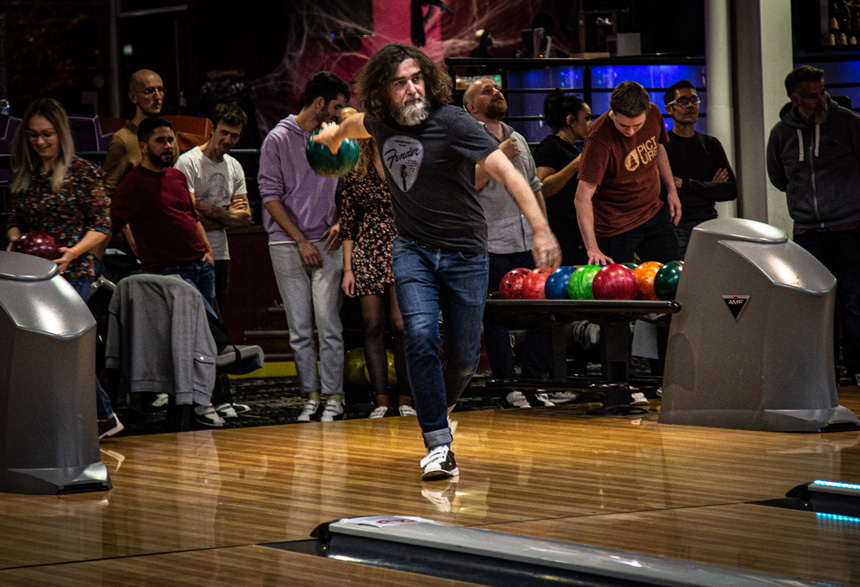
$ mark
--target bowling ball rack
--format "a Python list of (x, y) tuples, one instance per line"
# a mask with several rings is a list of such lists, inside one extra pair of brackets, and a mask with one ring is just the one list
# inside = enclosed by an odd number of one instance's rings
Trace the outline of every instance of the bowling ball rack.
[[(549, 380), (532, 382), (517, 380), (516, 388), (528, 387), (571, 390), (581, 394), (593, 393), (603, 395), (603, 407), (593, 413), (607, 415), (622, 415), (647, 413), (643, 408), (630, 406), (631, 381), (630, 364), (631, 335), (629, 325), (632, 321), (646, 319), (652, 314), (676, 314), (682, 307), (675, 301), (605, 300), (529, 300), (501, 299), (490, 296), (486, 302), (485, 316), (512, 329), (522, 329), (543, 325), (549, 329), (550, 346)], [(602, 369), (600, 377), (569, 377), (567, 367), (566, 326), (575, 320), (587, 320), (600, 326), (601, 332), (599, 343)]]

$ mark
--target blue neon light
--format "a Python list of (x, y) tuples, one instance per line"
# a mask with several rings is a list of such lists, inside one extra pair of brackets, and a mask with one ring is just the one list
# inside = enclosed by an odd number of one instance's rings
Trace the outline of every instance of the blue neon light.
[(855, 524), (860, 523), (860, 518), (856, 517), (848, 516), (826, 513), (816, 513), (816, 517), (821, 520), (828, 521), (833, 521), (850, 523)]
[(825, 487), (830, 487), (843, 489), (847, 489), (855, 491), (860, 491), (860, 484), (847, 483), (831, 481), (823, 480), (815, 480), (812, 485), (817, 485)]

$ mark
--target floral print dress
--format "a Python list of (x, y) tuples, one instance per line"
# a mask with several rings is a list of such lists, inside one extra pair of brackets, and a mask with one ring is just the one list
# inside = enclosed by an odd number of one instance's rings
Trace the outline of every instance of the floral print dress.
[(362, 180), (353, 172), (345, 178), (341, 207), (341, 223), (343, 240), (354, 240), (352, 267), (355, 279), (355, 292), (357, 296), (381, 294), (394, 282), (392, 268), (392, 244), (396, 233), (391, 205), (391, 197), (385, 181), (380, 177), (374, 166), (370, 165), (367, 173)]
[[(37, 230), (52, 234), (58, 247), (71, 247), (78, 243), (88, 231), (94, 231), (110, 235), (111, 229), (107, 199), (104, 192), (101, 170), (91, 163), (78, 157), (74, 157), (67, 171), (61, 190), (56, 194), (52, 192), (51, 185), (53, 177), (51, 173), (35, 172), (31, 178), (27, 192), (13, 194), (11, 200), (11, 215), (8, 226), (17, 227), (24, 234)], [(63, 275), (69, 281), (85, 276), (96, 277), (92, 254), (86, 253), (69, 263)]]

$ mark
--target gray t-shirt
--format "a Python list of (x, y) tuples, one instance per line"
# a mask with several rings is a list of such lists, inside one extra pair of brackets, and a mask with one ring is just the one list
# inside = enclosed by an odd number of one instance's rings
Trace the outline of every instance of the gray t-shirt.
[(474, 254), (487, 251), (487, 224), (475, 191), (475, 163), (497, 150), (497, 145), (480, 125), (462, 109), (452, 106), (442, 106), (433, 110), (427, 120), (413, 128), (387, 124), (365, 117), (365, 127), (377, 142), (392, 197), (395, 223), (399, 236), (441, 249)]

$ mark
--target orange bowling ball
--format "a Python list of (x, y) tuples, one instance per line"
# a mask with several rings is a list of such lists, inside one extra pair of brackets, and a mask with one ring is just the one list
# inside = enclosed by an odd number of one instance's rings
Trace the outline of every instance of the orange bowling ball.
[(643, 300), (659, 300), (654, 291), (654, 280), (658, 272), (663, 264), (655, 261), (649, 261), (639, 264), (634, 271), (637, 281), (637, 298)]

